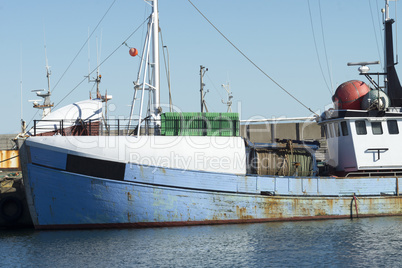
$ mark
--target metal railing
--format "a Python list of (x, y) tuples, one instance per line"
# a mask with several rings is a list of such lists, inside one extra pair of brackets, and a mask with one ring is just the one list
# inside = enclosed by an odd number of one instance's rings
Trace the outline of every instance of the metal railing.
[[(29, 133), (34, 136), (48, 136), (52, 135), (73, 136), (92, 136), (96, 135), (109, 136), (118, 136), (137, 135), (140, 128), (140, 135), (154, 135), (154, 125), (155, 119), (148, 117), (141, 120), (141, 126), (139, 129), (139, 120), (120, 119), (80, 120), (82, 119), (72, 120), (65, 119), (61, 120), (34, 120), (34, 124), (33, 128)], [(161, 129), (157, 130), (163, 135), (170, 136), (180, 136), (184, 135), (195, 136), (239, 136), (239, 120), (230, 120), (227, 118), (214, 118), (212, 122), (202, 118), (193, 118), (190, 120), (179, 120), (161, 119)]]
[[(62, 120), (34, 120), (34, 125), (30, 135), (36, 136), (45, 135), (61, 135), (65, 136), (72, 135), (80, 135), (84, 136), (103, 135), (111, 136), (124, 135), (136, 135), (138, 127), (138, 120), (132, 120), (129, 126), (129, 119), (112, 119), (90, 120), (72, 120), (64, 119)], [(146, 129), (141, 126), (141, 133), (145, 133)], [(142, 122), (146, 125), (149, 125), (149, 122)]]

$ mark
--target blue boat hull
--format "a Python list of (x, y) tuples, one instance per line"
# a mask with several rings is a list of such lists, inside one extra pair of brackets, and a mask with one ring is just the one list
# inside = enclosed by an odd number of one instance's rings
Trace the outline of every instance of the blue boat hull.
[(401, 198), (397, 196), (384, 196), (358, 197), (357, 208), (354, 203), (354, 199), (349, 196), (341, 197), (299, 196), (268, 196), (252, 194), (210, 191), (153, 185), (104, 179), (70, 173), (40, 166), (28, 164), (29, 184), (33, 198), (33, 204), (36, 216), (35, 227), (39, 229), (68, 228), (138, 227), (168, 226), (208, 224), (256, 222), (284, 220), (339, 218), (371, 216), (401, 215)]

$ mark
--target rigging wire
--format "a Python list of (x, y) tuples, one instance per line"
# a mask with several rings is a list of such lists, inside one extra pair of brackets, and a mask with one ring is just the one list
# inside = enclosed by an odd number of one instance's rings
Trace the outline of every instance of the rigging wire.
[(370, 11), (373, 27), (375, 38), (377, 47), (378, 55), (381, 62), (381, 57), (380, 48), (378, 42), (377, 31), (375, 26), (373, 12), (371, 2), (371, 0), (367, 1), (369, 2)]
[(308, 5), (310, 18), (310, 22), (312, 30), (313, 37), (316, 53), (318, 62), (322, 76), (328, 90), (332, 97), (333, 93), (328, 85), (321, 63), (320, 57), (318, 51), (317, 43), (316, 40), (315, 33), (313, 25), (312, 15), (311, 10), (310, 1), (308, 0)]
[(218, 94), (223, 101), (223, 98), (221, 94), (210, 77), (207, 72), (206, 75), (212, 85), (212, 86)]
[[(139, 25), (124, 41), (112, 52), (95, 68), (88, 74), (90, 75), (93, 73), (104, 63), (123, 45), (128, 46), (126, 42), (144, 25), (144, 23), (148, 21), (148, 17), (144, 22)], [(78, 83), (69, 93), (58, 102), (55, 106), (56, 107), (66, 98), (77, 88), (88, 78), (86, 77)]]
[(301, 105), (312, 113), (316, 114), (318, 117), (318, 114), (313, 111), (303, 103), (294, 96), (277, 82), (266, 73), (255, 63), (248, 57), (222, 33), (205, 15), (190, 1), (192, 0), (187, 0), (197, 11), (220, 35), (234, 48), (257, 69), (268, 78), (281, 89), (287, 94)]
[(98, 27), (103, 20), (106, 16), (116, 1), (117, 0), (114, 0), (105, 13), (96, 26), (92, 32), (88, 37), (87, 39), (77, 53), (62, 75), (55, 85), (52, 90), (52, 94), (53, 92), (61, 80), (67, 72), (83, 49), (87, 43)]
[[(164, 61), (166, 75), (169, 92), (169, 105), (172, 104), (173, 105), (171, 90), (170, 72), (170, 67), (167, 60), (166, 61), (166, 56), (165, 49), (162, 49), (163, 53), (163, 57)], [(165, 46), (163, 40), (162, 31), (160, 30), (159, 29), (160, 35), (161, 40), (162, 48), (167, 48), (167, 46)], [(168, 59), (169, 61), (169, 55), (167, 55)], [(169, 106), (169, 110), (171, 107)]]
[(332, 96), (333, 94), (333, 83), (331, 74), (328, 61), (326, 46), (324, 32), (323, 28), (322, 11), (320, 3), (322, 1), (318, 1), (319, 7), (320, 17), (321, 27), (322, 35), (324, 50), (326, 61), (328, 73), (330, 81), (330, 92)]
[(396, 49), (395, 47), (396, 61), (396, 65), (398, 62), (398, 27), (397, 10), (397, 1), (395, 1), (395, 45)]
[(209, 107), (209, 110), (208, 108), (206, 109), (211, 111), (209, 112), (215, 112), (215, 109), (211, 106), (210, 105), (204, 98), (204, 103), (206, 107)]
[[(381, 12), (377, 12), (377, 22), (379, 26), (380, 36), (382, 35), (381, 32), (382, 27), (381, 24), (382, 26), (381, 16)], [(381, 42), (381, 47), (383, 51), (384, 49), (384, 42), (383, 38), (380, 38)], [(376, 9), (377, 11), (380, 10), (378, 3), (378, 0), (376, 0)]]

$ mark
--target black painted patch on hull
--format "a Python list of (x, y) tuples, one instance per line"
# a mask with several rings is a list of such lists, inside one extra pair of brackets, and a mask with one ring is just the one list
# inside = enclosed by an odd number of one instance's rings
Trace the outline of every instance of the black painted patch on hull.
[(67, 157), (66, 171), (90, 176), (109, 179), (116, 180), (124, 180), (125, 170), (125, 164), (123, 163), (97, 159), (78, 156), (69, 154)]

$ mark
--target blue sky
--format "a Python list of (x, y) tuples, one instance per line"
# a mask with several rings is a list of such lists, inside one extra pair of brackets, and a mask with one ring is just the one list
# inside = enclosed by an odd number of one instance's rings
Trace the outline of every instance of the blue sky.
[[(241, 1), (237, 0), (192, 0), (208, 19), (267, 74), (307, 106), (318, 113), (331, 103), (331, 91), (343, 82), (353, 79), (366, 79), (358, 75), (357, 68), (346, 66), (347, 62), (383, 60), (382, 19), (379, 11), (384, 5), (383, 0), (336, 0), (332, 1), (298, 0)], [(47, 56), (52, 73), (51, 86), (57, 85), (53, 92), (52, 100), (59, 108), (72, 102), (87, 99), (93, 85), (85, 81), (60, 103), (59, 102), (88, 74), (88, 45), (84, 47), (67, 72), (61, 77), (88, 37), (88, 28), (91, 33), (113, 1), (109, 0), (33, 1), (10, 1), (0, 0), (0, 84), (2, 100), (0, 122), (0, 133), (18, 133), (20, 129), (21, 107), (21, 75), (22, 79), (22, 91), (23, 119), (29, 123), (36, 112), (29, 100), (38, 99), (31, 90), (47, 87), (45, 64), (44, 36), (46, 36)], [(220, 100), (226, 99), (226, 93), (220, 85), (229, 82), (233, 96), (233, 110), (240, 113), (241, 119), (310, 116), (310, 112), (290, 97), (252, 65), (215, 31), (186, 0), (159, 0), (160, 24), (165, 45), (169, 47), (173, 102), (183, 111), (199, 112), (199, 69), (201, 64), (209, 69), (204, 79), (208, 92), (205, 99), (211, 112), (225, 112), (227, 108)], [(144, 21), (150, 10), (143, 0), (117, 0), (112, 7), (90, 40), (90, 62), (91, 70), (96, 67), (96, 39), (101, 47), (100, 60), (104, 60)], [(101, 90), (113, 95), (112, 103), (116, 108), (108, 115), (128, 117), (132, 95), (140, 58), (130, 58), (127, 47), (122, 46), (99, 68), (102, 76)], [(131, 47), (135, 47), (141, 51), (145, 27), (136, 33), (126, 43)], [(161, 69), (161, 103), (169, 102), (165, 72)], [(371, 67), (373, 71), (383, 71), (379, 65)], [(394, 18), (394, 3), (392, 1), (390, 14)], [(320, 60), (324, 76), (320, 69), (317, 52)], [(314, 36), (312, 31), (311, 18), (314, 26)]]

